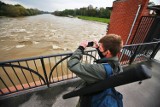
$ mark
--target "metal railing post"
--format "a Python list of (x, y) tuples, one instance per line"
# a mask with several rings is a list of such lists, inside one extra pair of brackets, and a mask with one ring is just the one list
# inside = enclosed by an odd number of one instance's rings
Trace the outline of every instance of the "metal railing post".
[(48, 79), (45, 67), (44, 60), (43, 58), (40, 58), (41, 61), (44, 74), (47, 86), (50, 87), (49, 84), (50, 86)]
[(158, 51), (159, 51), (160, 47), (160, 42), (158, 42), (158, 43), (150, 56), (150, 59), (154, 58)]
[(134, 60), (136, 56), (140, 45), (138, 45), (135, 50), (135, 51), (131, 57), (129, 61), (129, 65), (132, 64), (132, 63)]

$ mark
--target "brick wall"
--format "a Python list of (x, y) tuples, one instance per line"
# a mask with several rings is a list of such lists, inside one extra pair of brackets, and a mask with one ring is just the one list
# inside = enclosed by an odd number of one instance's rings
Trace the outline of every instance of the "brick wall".
[(147, 8), (147, 5), (149, 0), (118, 0), (120, 1), (115, 1), (113, 4), (113, 8), (112, 13), (110, 18), (110, 22), (107, 34), (113, 33), (116, 34), (121, 35), (122, 39), (123, 39), (124, 43), (125, 44), (129, 34), (131, 28), (135, 17), (139, 6), (141, 3), (141, 8), (136, 22), (133, 28), (132, 35), (131, 33), (131, 38), (130, 38), (128, 43), (129, 45), (131, 41), (137, 28), (137, 26), (142, 16), (145, 16), (149, 14), (149, 12)]

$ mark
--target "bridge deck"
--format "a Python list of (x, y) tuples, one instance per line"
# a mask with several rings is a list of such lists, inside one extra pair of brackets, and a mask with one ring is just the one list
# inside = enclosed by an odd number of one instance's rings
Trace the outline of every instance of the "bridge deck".
[[(65, 100), (62, 99), (62, 95), (68, 91), (74, 89), (72, 88), (78, 85), (79, 79), (77, 79), (71, 82), (65, 82), (56, 86), (51, 88), (47, 88), (44, 90), (33, 92), (32, 92), (14, 97), (6, 99), (0, 101), (0, 107), (19, 107), (17, 106), (24, 107), (75, 107), (76, 104), (78, 100), (78, 97)], [(132, 83), (130, 84), (117, 87), (116, 89), (122, 93), (124, 98), (123, 97), (124, 107), (160, 107), (160, 100), (159, 102), (160, 96), (160, 62), (158, 62), (154, 60), (151, 61), (143, 62), (146, 65), (152, 70), (152, 78), (144, 81), (140, 85), (136, 82), (137, 83)]]

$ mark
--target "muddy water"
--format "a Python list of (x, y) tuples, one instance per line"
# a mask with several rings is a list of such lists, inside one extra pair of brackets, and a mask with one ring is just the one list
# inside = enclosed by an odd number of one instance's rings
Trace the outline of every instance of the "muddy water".
[[(37, 56), (41, 56), (53, 54), (71, 52), (75, 50), (78, 46), (81, 41), (84, 40), (92, 41), (92, 40), (101, 38), (105, 34), (107, 25), (103, 23), (82, 20), (77, 18), (59, 17), (51, 15), (45, 14), (47, 15), (41, 15), (26, 17), (17, 18), (13, 18), (1, 17), (0, 20), (0, 61), (10, 60), (15, 59), (25, 58)], [(18, 68), (14, 68), (16, 72), (11, 68), (5, 68), (7, 71), (10, 77), (14, 82), (15, 85), (19, 85), (20, 83), (18, 79), (15, 74), (15, 72), (18, 76), (23, 84), (26, 84), (27, 82), (25, 79), (24, 75), (26, 75), (29, 83), (33, 83), (33, 80), (30, 72), (24, 70), (24, 73)], [(54, 71), (52, 76), (53, 78), (59, 76), (67, 74), (70, 74), (65, 63), (65, 64), (57, 66), (58, 71)], [(13, 86), (6, 74), (2, 68), (0, 68), (0, 76), (6, 83), (8, 87), (9, 87)], [(44, 75), (40, 62), (36, 62), (37, 66), (37, 70), (36, 69), (33, 62), (32, 62), (28, 65), (34, 70), (39, 72), (44, 78)], [(47, 76), (49, 76), (50, 71), (49, 62), (45, 62), (46, 66)], [(5, 87), (0, 80), (0, 89), (5, 88)], [(34, 79), (39, 82), (39, 78), (37, 76), (33, 75)], [(27, 65), (25, 63), (21, 63), (22, 67)], [(51, 60), (52, 67), (53, 67), (55, 63)], [(63, 65), (63, 69), (62, 71), (62, 67)]]
[(98, 39), (105, 35), (107, 25), (103, 23), (82, 20), (77, 18), (59, 17), (53, 15), (45, 14), (46, 15), (41, 15), (26, 17), (15, 18), (11, 18), (1, 17), (0, 20), (0, 61), (15, 59), (31, 57), (36, 56), (41, 56), (60, 53), (64, 53), (74, 51), (82, 40), (86, 40), (90, 41), (94, 39)]

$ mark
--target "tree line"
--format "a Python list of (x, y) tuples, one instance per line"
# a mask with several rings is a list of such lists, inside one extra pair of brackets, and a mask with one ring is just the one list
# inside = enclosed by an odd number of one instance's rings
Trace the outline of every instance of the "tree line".
[(111, 13), (111, 9), (113, 8), (109, 7), (103, 8), (104, 7), (99, 8), (95, 7), (95, 8), (91, 5), (87, 6), (89, 7), (85, 7), (78, 9), (66, 9), (62, 11), (55, 11), (51, 14), (53, 14), (57, 16), (66, 16), (70, 15), (75, 16), (79, 15), (84, 16), (98, 17), (103, 18), (110, 18)]
[(0, 16), (6, 16), (13, 17), (24, 16), (28, 16), (40, 14), (44, 13), (46, 13), (37, 9), (34, 9), (30, 8), (32, 9), (27, 9), (20, 5), (19, 4), (15, 5), (6, 4), (0, 1)]

